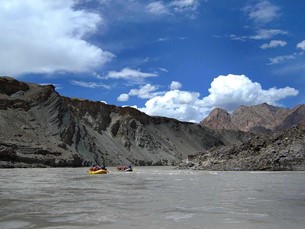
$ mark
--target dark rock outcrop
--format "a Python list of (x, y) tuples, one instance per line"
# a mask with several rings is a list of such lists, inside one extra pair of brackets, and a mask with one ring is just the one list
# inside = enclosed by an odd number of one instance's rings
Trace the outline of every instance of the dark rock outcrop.
[(296, 125), (299, 123), (304, 121), (305, 119), (305, 105), (299, 105), (292, 109), (290, 113), (286, 116), (284, 116), (284, 120), (276, 127), (276, 131), (281, 131), (289, 128), (294, 125)]
[(210, 170), (271, 170), (275, 171), (280, 170), (305, 170), (305, 121), (291, 128), (275, 135), (257, 135), (240, 144), (228, 146), (216, 147), (209, 150), (188, 156), (188, 158), (179, 164), (179, 168)]

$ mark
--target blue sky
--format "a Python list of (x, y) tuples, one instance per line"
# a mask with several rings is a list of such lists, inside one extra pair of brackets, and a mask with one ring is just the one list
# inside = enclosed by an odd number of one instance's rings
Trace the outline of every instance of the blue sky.
[(171, 117), (181, 120), (198, 122), (208, 115), (213, 108), (218, 107), (231, 111), (242, 105), (248, 106), (263, 103), (290, 108), (304, 103), (305, 73), (305, 0), (299, 0), (179, 0), (74, 0), (13, 0), (0, 0), (0, 49), (2, 54), (0, 58), (0, 75), (6, 75), (25, 81), (43, 84), (54, 84), (58, 93), (65, 96), (100, 101), (120, 106), (133, 106), (148, 114)]

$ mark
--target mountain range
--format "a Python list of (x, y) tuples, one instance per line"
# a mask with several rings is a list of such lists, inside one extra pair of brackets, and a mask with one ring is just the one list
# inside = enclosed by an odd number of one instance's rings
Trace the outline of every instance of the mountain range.
[(97, 101), (90, 101), (85, 99), (64, 97), (58, 93), (53, 85), (41, 85), (19, 81), (9, 77), (0, 77), (0, 168), (31, 167), (70, 167), (89, 166), (93, 164), (103, 164), (107, 166), (113, 166), (130, 164), (137, 165), (178, 165), (178, 168), (220, 170), (305, 170), (305, 126), (303, 122), (305, 115), (304, 104), (290, 109), (272, 106), (265, 103), (249, 107), (241, 106), (231, 114), (222, 109), (216, 108), (210, 114), (199, 123), (182, 122), (171, 118), (151, 116), (130, 107), (120, 107)]
[(175, 165), (189, 155), (211, 147), (241, 142), (245, 135), (241, 131), (229, 130), (212, 130), (197, 124), (179, 121), (174, 119), (162, 117), (151, 117), (131, 107), (119, 107), (100, 102), (62, 96), (57, 93), (53, 85), (40, 85), (18, 81), (9, 77), (0, 77), (0, 167), (43, 167), (50, 166), (54, 167), (73, 166), (88, 166), (94, 164), (103, 164), (110, 166), (125, 164), (142, 165)]
[(231, 114), (230, 114), (225, 110), (219, 108), (215, 108), (209, 115), (200, 122), (201, 125), (212, 129), (241, 130), (245, 132), (262, 133), (268, 133), (281, 131), (289, 128), (305, 120), (305, 105), (299, 105), (291, 109), (273, 106), (263, 103), (263, 104), (246, 107), (247, 106), (241, 106), (237, 109)]

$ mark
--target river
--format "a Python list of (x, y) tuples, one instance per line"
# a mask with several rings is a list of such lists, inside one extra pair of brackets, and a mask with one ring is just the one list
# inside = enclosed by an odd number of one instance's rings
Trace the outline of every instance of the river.
[(169, 229), (196, 229), (305, 229), (305, 172), (218, 172), (177, 170), (171, 167), (136, 167), (134, 172), (118, 172), (113, 168), (109, 168), (109, 175), (88, 175), (85, 168), (20, 169), (0, 169), (0, 229), (36, 228), (53, 229), (78, 229), (82, 228), (91, 229), (99, 228), (112, 229), (116, 228)]

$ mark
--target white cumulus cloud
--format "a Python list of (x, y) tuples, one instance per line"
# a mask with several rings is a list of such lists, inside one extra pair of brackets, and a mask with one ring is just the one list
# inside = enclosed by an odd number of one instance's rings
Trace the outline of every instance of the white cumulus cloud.
[(272, 65), (282, 63), (289, 60), (294, 59), (296, 58), (296, 54), (291, 54), (293, 55), (288, 55), (278, 56), (270, 58), (269, 59), (270, 63), (268, 63), (268, 65)]
[[(288, 32), (283, 30), (277, 29), (260, 29), (256, 30), (254, 35), (246, 36), (242, 36), (234, 34), (230, 34), (226, 36), (232, 40), (240, 41), (244, 41), (243, 42), (250, 39), (255, 40), (264, 40), (271, 39), (276, 36), (283, 35), (287, 35), (288, 33)], [(274, 40), (267, 44), (267, 43), (262, 45), (261, 47), (262, 49), (267, 48), (273, 48), (277, 46), (282, 46), (282, 47), (286, 45), (286, 42), (284, 41), (278, 40)]]
[(161, 94), (165, 93), (163, 92), (157, 92), (158, 88), (158, 86), (153, 85), (149, 84), (145, 84), (147, 85), (141, 86), (137, 89), (131, 89), (128, 93), (124, 93), (119, 96), (117, 100), (120, 101), (128, 101), (131, 95), (132, 96), (137, 96), (138, 98), (145, 99), (149, 99)]
[(91, 82), (79, 81), (73, 80), (72, 79), (71, 84), (83, 87), (90, 88), (102, 88), (109, 89), (112, 88), (108, 85), (106, 85), (102, 83)]
[(170, 86), (170, 90), (179, 90), (182, 86), (182, 84), (181, 83), (176, 81), (172, 81)]
[(305, 40), (303, 40), (303, 41), (297, 44), (297, 48), (299, 48), (305, 51)]
[(149, 73), (141, 72), (140, 70), (136, 70), (129, 68), (125, 68), (120, 71), (109, 71), (106, 77), (104, 78), (122, 79), (128, 79), (126, 80), (133, 79), (137, 79), (151, 77), (155, 77), (158, 75), (154, 73)]
[(161, 1), (153, 1), (146, 5), (146, 9), (150, 14), (157, 15), (163, 15), (167, 14), (169, 15), (182, 14), (180, 13), (185, 14), (193, 18), (200, 4), (200, 0), (174, 0), (169, 2), (167, 1), (163, 1), (159, 0)]
[(174, 10), (178, 11), (191, 10), (193, 11), (197, 9), (199, 5), (199, 1), (197, 0), (174, 0), (174, 2), (173, 0), (171, 4), (170, 2), (170, 7), (171, 5), (174, 9)]
[(15, 1), (0, 0), (0, 26), (1, 30), (0, 43), (0, 48), (2, 55), (0, 56), (1, 74), (16, 76), (25, 73), (51, 73), (57, 71), (67, 71), (78, 72), (87, 71), (102, 65), (113, 58), (114, 55), (95, 46), (86, 41), (84, 37), (97, 30), (97, 26), (103, 23), (102, 19), (97, 13), (90, 13), (83, 10), (73, 8), (73, 0), (29, 0)]
[(143, 72), (139, 70), (135, 70), (127, 67), (119, 71), (109, 71), (105, 77), (99, 77), (102, 79), (120, 79), (127, 80), (129, 83), (134, 84), (143, 84), (145, 78), (153, 77), (157, 77), (158, 75), (155, 73), (149, 73)]
[(138, 108), (142, 111), (150, 115), (157, 116), (164, 116), (179, 119), (177, 120), (192, 121), (199, 121), (208, 114), (209, 110), (200, 103), (199, 93), (195, 92), (182, 91), (178, 90), (172, 90), (174, 91), (169, 91), (162, 95), (157, 96), (147, 101), (144, 108)]
[(250, 36), (251, 39), (259, 40), (270, 39), (274, 37), (274, 36), (281, 35), (285, 35), (289, 33), (286, 31), (285, 31), (278, 29), (261, 29), (257, 31), (256, 35)]
[(211, 110), (216, 107), (223, 108), (230, 112), (242, 105), (249, 106), (266, 102), (272, 105), (279, 105), (278, 102), (283, 99), (289, 96), (295, 96), (299, 93), (296, 89), (288, 87), (282, 88), (272, 88), (264, 90), (259, 83), (251, 81), (246, 75), (238, 75), (231, 74), (227, 75), (221, 75), (215, 78), (214, 78), (208, 91), (210, 93), (206, 97), (200, 98), (200, 93), (178, 90), (171, 90), (150, 99), (145, 103), (145, 107), (138, 109), (150, 115), (170, 117), (185, 121), (193, 121), (198, 122), (208, 115)]
[(152, 2), (147, 5), (146, 8), (149, 13), (159, 15), (165, 14), (169, 14), (169, 10), (162, 1), (154, 1), (156, 2)]
[(272, 40), (268, 43), (265, 43), (260, 46), (261, 49), (265, 49), (279, 47), (279, 46), (282, 47), (286, 46), (287, 42), (286, 41), (278, 40)]
[(118, 101), (123, 102), (130, 100), (129, 99), (129, 95), (125, 93), (121, 94), (117, 99)]
[(264, 90), (258, 82), (254, 82), (244, 75), (238, 75), (230, 74), (225, 76), (221, 75), (213, 80), (209, 89), (209, 95), (202, 100), (204, 104), (213, 107), (219, 107), (227, 110), (232, 111), (241, 105), (245, 105), (248, 106), (263, 103), (265, 102), (273, 105), (277, 105), (278, 101), (289, 96), (294, 96), (298, 94), (298, 92), (296, 89), (288, 87), (278, 89), (274, 88)]
[(133, 96), (138, 96), (139, 98), (146, 99), (154, 97), (156, 94), (152, 93), (154, 92), (159, 88), (155, 85), (147, 84), (137, 89), (131, 89), (128, 94), (128, 95)]
[(269, 1), (265, 0), (262, 0), (257, 3), (258, 4), (253, 5), (249, 5), (244, 8), (244, 11), (248, 14), (249, 18), (256, 22), (261, 23), (267, 23), (272, 21), (279, 16), (279, 12), (280, 8), (278, 6), (274, 5)]

